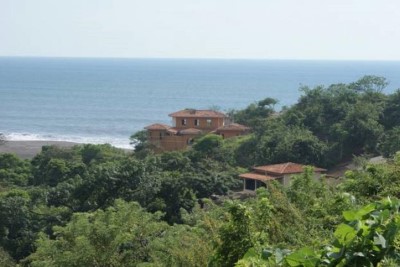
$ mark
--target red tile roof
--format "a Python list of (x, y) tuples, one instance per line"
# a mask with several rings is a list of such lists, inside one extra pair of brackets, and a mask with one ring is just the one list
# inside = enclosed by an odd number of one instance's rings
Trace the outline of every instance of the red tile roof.
[(145, 129), (150, 130), (168, 130), (172, 127), (171, 126), (164, 124), (156, 123), (145, 127)]
[(201, 130), (193, 128), (187, 128), (189, 129), (180, 130), (179, 133), (180, 134), (186, 135), (201, 134), (202, 132)]
[(251, 129), (250, 128), (246, 126), (236, 123), (232, 123), (227, 125), (222, 126), (215, 130), (217, 131), (217, 132), (222, 130), (223, 131), (231, 131), (231, 130), (235, 131), (239, 130), (243, 131)]
[(179, 131), (173, 128), (170, 128), (166, 131), (173, 134), (177, 134), (178, 132)]
[(277, 177), (270, 176), (264, 175), (253, 173), (245, 173), (238, 176), (241, 178), (246, 179), (250, 179), (262, 181), (267, 181), (276, 179)]
[(224, 113), (212, 110), (200, 110), (190, 109), (187, 109), (179, 111), (169, 114), (169, 116), (174, 117), (178, 117), (197, 118), (225, 118), (226, 116)]
[[(289, 162), (286, 163), (269, 165), (263, 166), (259, 166), (253, 167), (254, 170), (261, 171), (274, 174), (285, 174), (302, 173), (304, 170), (305, 165)], [(325, 172), (326, 170), (327, 169), (317, 168), (319, 167), (314, 167), (314, 172)]]

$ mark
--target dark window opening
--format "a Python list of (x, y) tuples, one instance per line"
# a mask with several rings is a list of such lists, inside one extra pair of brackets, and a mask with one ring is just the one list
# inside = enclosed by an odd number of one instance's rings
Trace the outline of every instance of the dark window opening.
[(257, 181), (256, 184), (257, 188), (264, 187), (266, 187), (266, 184), (260, 181)]
[(194, 125), (197, 126), (201, 125), (200, 124), (200, 121), (197, 119), (194, 120)]
[(253, 192), (256, 188), (256, 185), (255, 180), (249, 179), (245, 179), (245, 189), (248, 190), (253, 190)]
[(182, 119), (181, 124), (182, 122), (182, 126), (186, 126), (187, 124), (187, 120), (186, 119)]
[(194, 142), (193, 138), (191, 138), (187, 140), (187, 144), (190, 145), (192, 145)]

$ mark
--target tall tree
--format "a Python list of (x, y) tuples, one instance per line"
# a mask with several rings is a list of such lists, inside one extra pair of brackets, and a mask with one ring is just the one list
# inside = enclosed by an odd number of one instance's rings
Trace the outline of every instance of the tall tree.
[(385, 107), (383, 113), (382, 119), (382, 123), (385, 127), (387, 129), (391, 129), (391, 128), (396, 126), (400, 126), (400, 90), (399, 88), (396, 92), (388, 96)]
[(378, 143), (379, 149), (379, 150), (382, 154), (382, 155), (386, 157), (390, 157), (395, 156), (396, 152), (400, 151), (400, 126), (396, 126), (390, 130), (385, 132), (381, 138), (379, 144)]
[(230, 115), (235, 122), (243, 124), (252, 127), (254, 127), (268, 118), (272, 114), (274, 113), (274, 107), (277, 103), (277, 100), (272, 98), (266, 98), (262, 100), (255, 103), (250, 104), (248, 107), (243, 110), (236, 111), (232, 111)]
[(69, 223), (63, 227), (55, 227), (55, 239), (51, 239), (43, 233), (37, 243), (37, 248), (36, 252), (29, 256), (27, 260), (31, 262), (31, 266), (101, 266), (136, 266), (142, 262), (150, 262), (150, 244), (155, 240), (163, 236), (163, 233), (169, 228), (167, 224), (159, 221), (159, 214), (152, 214), (144, 212), (142, 208), (136, 203), (128, 203), (121, 201), (117, 201), (113, 206), (104, 210), (98, 210), (92, 213), (78, 213), (74, 215)]

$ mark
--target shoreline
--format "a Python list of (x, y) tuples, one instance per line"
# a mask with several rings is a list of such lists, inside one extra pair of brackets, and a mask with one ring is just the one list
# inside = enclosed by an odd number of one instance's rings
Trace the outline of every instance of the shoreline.
[[(41, 152), (42, 146), (46, 146), (53, 145), (63, 148), (70, 148), (77, 145), (84, 145), (81, 143), (72, 142), (64, 141), (52, 141), (48, 140), (38, 141), (14, 141), (10, 140), (10, 141), (6, 140), (5, 144), (0, 144), (0, 154), (9, 153), (14, 154), (23, 159), (31, 159), (39, 153)], [(119, 148), (127, 152), (134, 150)]]
[(23, 159), (32, 159), (36, 155), (41, 152), (42, 146), (51, 145), (55, 145), (59, 147), (66, 148), (72, 147), (79, 144), (78, 143), (62, 141), (6, 141), (5, 143), (0, 145), (0, 154), (7, 153), (14, 154)]

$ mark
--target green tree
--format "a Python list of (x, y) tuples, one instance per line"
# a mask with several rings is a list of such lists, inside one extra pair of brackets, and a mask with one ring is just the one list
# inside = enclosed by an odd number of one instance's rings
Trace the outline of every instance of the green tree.
[(153, 261), (159, 265), (153, 264), (159, 266), (189, 266), (198, 267), (207, 266), (213, 252), (212, 244), (208, 238), (208, 234), (205, 230), (198, 227), (190, 227), (187, 225), (175, 225), (165, 233), (164, 233), (162, 238), (155, 240), (150, 245), (150, 254)]
[(354, 90), (360, 92), (374, 92), (381, 93), (386, 86), (389, 84), (386, 78), (378, 76), (370, 75), (366, 75), (355, 82), (350, 84), (349, 87)]
[(400, 229), (400, 220), (399, 212), (400, 202), (396, 199), (386, 199), (379, 202), (369, 204), (360, 209), (347, 211), (343, 213), (345, 222), (339, 225), (334, 233), (335, 239), (332, 246), (327, 247), (322, 254), (322, 262), (335, 266), (376, 266), (381, 262), (387, 258), (392, 258), (396, 260), (398, 265), (400, 263), (398, 252), (395, 246), (396, 237)]
[(175, 151), (171, 151), (173, 152), (166, 152), (161, 155), (161, 165), (163, 170), (168, 171), (184, 171), (190, 168), (191, 167), (191, 163), (190, 158), (181, 152)]
[(33, 243), (36, 237), (36, 233), (37, 229), (34, 224), (33, 214), (30, 211), (30, 198), (27, 192), (15, 189), (0, 194), (0, 244), (14, 259), (19, 260), (30, 254), (33, 250)]
[(15, 267), (16, 265), (16, 263), (14, 261), (6, 251), (1, 247), (0, 248), (0, 266), (5, 267)]
[(396, 152), (400, 151), (400, 126), (397, 126), (384, 133), (381, 137), (380, 141), (378, 145), (379, 149), (383, 156), (387, 157), (391, 157), (396, 154)]
[(218, 150), (218, 148), (222, 147), (223, 142), (223, 138), (219, 135), (211, 134), (209, 134), (196, 140), (193, 146), (194, 151), (199, 152), (202, 156), (206, 156), (210, 157), (212, 156), (214, 152)]
[(387, 84), (385, 79), (381, 77), (371, 76), (364, 76), (356, 82), (348, 84), (334, 84), (327, 87), (319, 86), (314, 88), (304, 87), (300, 88), (303, 94), (294, 106), (284, 111), (282, 117), (286, 125), (304, 127), (311, 131), (313, 135), (326, 144), (327, 149), (326, 162), (329, 166), (335, 164), (354, 155), (358, 155), (365, 152), (376, 153), (376, 144), (383, 131), (380, 120), (384, 117), (382, 113), (384, 109), (387, 97), (381, 93), (383, 89)]
[(147, 155), (152, 154), (152, 146), (148, 140), (148, 135), (147, 130), (142, 130), (135, 133), (130, 136), (130, 144), (134, 146), (135, 155), (140, 158), (145, 158)]
[(259, 143), (256, 137), (252, 134), (245, 137), (239, 142), (237, 147), (234, 150), (234, 155), (235, 163), (240, 166), (247, 167), (254, 165), (256, 161), (256, 157), (258, 157), (258, 150), (255, 149), (259, 146)]
[(243, 110), (235, 111), (230, 111), (230, 116), (235, 122), (243, 124), (252, 127), (254, 127), (266, 120), (270, 115), (274, 113), (274, 107), (277, 103), (277, 100), (272, 98), (266, 98), (250, 105)]
[(77, 186), (73, 194), (74, 198), (79, 199), (83, 210), (91, 210), (99, 208), (105, 208), (114, 202), (115, 199), (120, 198), (129, 201), (136, 201), (145, 206), (153, 200), (155, 194), (160, 190), (161, 180), (157, 159), (150, 158), (147, 160), (139, 160), (131, 157), (127, 157), (119, 161), (112, 161), (94, 166), (89, 175)]
[(62, 182), (76, 175), (83, 175), (85, 171), (85, 167), (81, 165), (83, 165), (81, 156), (76, 150), (69, 148), (60, 148), (56, 146), (43, 146), (41, 152), (33, 158), (31, 162), (33, 175), (32, 180), (29, 182), (33, 185), (43, 185), (56, 186), (60, 182)]
[(354, 197), (348, 193), (344, 193), (327, 185), (323, 176), (319, 180), (315, 180), (313, 167), (309, 166), (305, 168), (303, 173), (292, 178), (291, 185), (286, 189), (286, 193), (289, 200), (302, 213), (302, 217), (307, 221), (306, 226), (310, 234), (311, 233), (317, 233), (320, 239), (329, 237), (333, 229), (341, 220), (341, 213), (346, 210), (354, 207)]
[(124, 158), (125, 154), (122, 150), (111, 146), (111, 145), (107, 144), (99, 145), (89, 144), (85, 144), (80, 146), (76, 146), (75, 148), (81, 156), (83, 164), (89, 165), (93, 163), (102, 163), (115, 160), (119, 160), (123, 158)]
[(159, 221), (159, 214), (152, 214), (144, 212), (137, 203), (128, 203), (121, 201), (116, 201), (115, 205), (104, 210), (98, 210), (92, 213), (75, 213), (71, 220), (65, 227), (54, 227), (55, 239), (51, 239), (46, 235), (42, 233), (37, 243), (37, 250), (26, 259), (33, 266), (132, 266), (136, 266), (140, 263), (145, 262), (151, 262), (151, 243), (156, 240), (162, 237), (164, 232), (168, 230), (168, 224)]
[(16, 155), (10, 154), (0, 154), (0, 184), (2, 183), (8, 185), (26, 186), (31, 176), (31, 167), (28, 161), (19, 159)]
[(359, 201), (368, 202), (380, 198), (391, 196), (400, 197), (400, 154), (396, 154), (394, 157), (392, 162), (388, 164), (368, 164), (365, 169), (350, 171), (346, 172), (344, 181), (340, 185), (341, 189), (346, 192), (348, 192), (355, 196)]
[(151, 211), (161, 211), (166, 214), (162, 218), (171, 224), (174, 223), (182, 223), (181, 214), (182, 210), (190, 211), (194, 206), (196, 202), (196, 198), (192, 188), (188, 187), (186, 182), (179, 173), (174, 172), (170, 173), (165, 173), (161, 181), (160, 188), (154, 197), (153, 201), (146, 206)]
[(322, 249), (316, 250), (310, 247), (303, 247), (293, 251), (285, 249), (263, 249), (261, 253), (257, 253), (254, 248), (249, 249), (242, 259), (239, 261), (238, 266), (280, 266), (295, 267), (334, 266), (397, 266), (400, 262), (398, 250), (398, 235), (400, 228), (399, 212), (400, 202), (396, 199), (386, 199), (381, 201), (369, 204), (359, 209), (345, 211), (343, 214), (344, 222), (338, 225), (333, 235), (334, 237), (333, 241)]
[(237, 169), (232, 167), (225, 163), (221, 163), (217, 161), (208, 158), (198, 161), (193, 164), (193, 169), (187, 172), (184, 172), (182, 175), (187, 183), (188, 187), (194, 190), (198, 198), (207, 198), (214, 194), (221, 195), (225, 195), (229, 190), (240, 189), (241, 184), (238, 178), (237, 180), (238, 173), (239, 173)]
[(220, 242), (216, 248), (216, 253), (214, 258), (211, 263), (211, 266), (225, 266), (229, 267), (234, 265), (240, 258), (242, 258), (248, 249), (253, 246), (251, 238), (250, 227), (250, 217), (247, 208), (243, 205), (236, 203), (231, 203), (228, 209), (230, 216), (230, 220), (220, 228), (219, 233)]
[(397, 126), (400, 126), (400, 89), (399, 89), (394, 92), (395, 93), (389, 95), (384, 107), (383, 115), (381, 118), (382, 124), (384, 125), (386, 129), (390, 129)]
[[(359, 102), (354, 105), (350, 112), (347, 115), (343, 122), (344, 127), (347, 131), (348, 135), (346, 139), (345, 144), (353, 149), (353, 151), (357, 151), (358, 148), (362, 152), (375, 152), (377, 144), (379, 138), (383, 132), (383, 127), (379, 123), (379, 119), (380, 111), (372, 104)], [(357, 154), (361, 153), (358, 150)]]
[(256, 151), (257, 156), (256, 161), (257, 164), (265, 165), (267, 163), (278, 163), (291, 161), (305, 164), (320, 165), (325, 165), (324, 155), (327, 149), (326, 145), (322, 142), (307, 129), (296, 127), (291, 128), (283, 128), (286, 130), (282, 130), (278, 128), (267, 133), (260, 137)]

